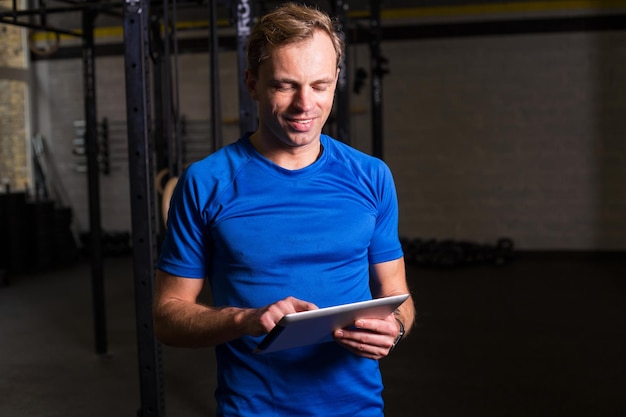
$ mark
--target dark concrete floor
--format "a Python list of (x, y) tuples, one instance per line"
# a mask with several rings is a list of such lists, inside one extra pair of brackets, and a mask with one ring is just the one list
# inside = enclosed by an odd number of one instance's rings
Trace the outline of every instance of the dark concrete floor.
[[(441, 269), (408, 266), (408, 276), (420, 314), (418, 325), (392, 356), (381, 361), (386, 385), (387, 417), (539, 416), (626, 416), (626, 258), (598, 259), (570, 254), (563, 257), (518, 256), (512, 263), (499, 267), (488, 265)], [(132, 259), (128, 257), (107, 257), (104, 264), (109, 355), (102, 357), (95, 354), (89, 264), (81, 263), (53, 271), (12, 276), (10, 286), (0, 288), (0, 417), (134, 416), (140, 407), (139, 384), (135, 331)], [(166, 416), (213, 416), (213, 350), (162, 349)]]

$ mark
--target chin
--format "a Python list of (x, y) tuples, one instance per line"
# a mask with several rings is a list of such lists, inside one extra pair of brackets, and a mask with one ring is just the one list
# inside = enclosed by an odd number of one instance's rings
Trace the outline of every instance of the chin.
[(307, 132), (305, 133), (299, 132), (296, 134), (289, 134), (287, 140), (294, 146), (302, 146), (310, 144), (316, 142), (320, 136), (320, 132)]

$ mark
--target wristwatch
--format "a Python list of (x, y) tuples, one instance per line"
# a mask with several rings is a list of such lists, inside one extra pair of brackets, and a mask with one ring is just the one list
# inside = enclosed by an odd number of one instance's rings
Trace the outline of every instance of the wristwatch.
[(393, 344), (390, 349), (389, 352), (392, 352), (396, 346), (400, 341), (404, 335), (405, 333), (405, 328), (403, 323), (400, 319), (396, 317), (396, 321), (398, 322), (400, 329), (399, 333)]

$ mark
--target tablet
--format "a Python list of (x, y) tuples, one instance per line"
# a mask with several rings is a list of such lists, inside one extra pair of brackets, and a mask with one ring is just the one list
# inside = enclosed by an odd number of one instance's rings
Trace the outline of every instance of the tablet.
[(383, 319), (391, 313), (408, 298), (408, 294), (386, 297), (365, 301), (324, 308), (289, 314), (285, 315), (257, 346), (254, 353), (267, 353), (295, 347), (332, 341), (332, 332), (337, 329), (349, 326), (358, 318), (378, 318)]

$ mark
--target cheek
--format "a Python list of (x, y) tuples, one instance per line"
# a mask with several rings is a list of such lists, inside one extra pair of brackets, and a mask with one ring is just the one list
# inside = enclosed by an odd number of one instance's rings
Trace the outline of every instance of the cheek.
[(278, 118), (278, 116), (284, 109), (279, 102), (277, 102), (274, 98), (265, 96), (262, 100), (259, 101), (259, 106), (262, 114), (263, 114), (269, 119), (274, 119)]
[(325, 99), (321, 101), (321, 106), (324, 108), (328, 111), (332, 108), (334, 100), (334, 95), (330, 95), (325, 98)]
[(275, 94), (266, 96), (266, 103), (268, 108), (274, 113), (276, 113), (286, 109), (290, 106), (290, 98), (285, 95)]

